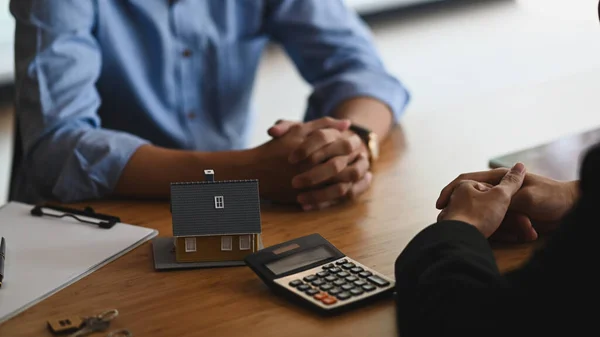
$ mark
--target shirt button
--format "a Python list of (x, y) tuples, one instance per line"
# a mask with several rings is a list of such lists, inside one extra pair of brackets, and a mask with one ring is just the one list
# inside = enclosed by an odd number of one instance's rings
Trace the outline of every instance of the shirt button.
[(192, 120), (196, 118), (196, 114), (193, 112), (189, 112), (187, 116), (188, 118), (188, 119)]
[(190, 49), (186, 49), (182, 52), (182, 56), (186, 58), (190, 57), (192, 55), (192, 51)]

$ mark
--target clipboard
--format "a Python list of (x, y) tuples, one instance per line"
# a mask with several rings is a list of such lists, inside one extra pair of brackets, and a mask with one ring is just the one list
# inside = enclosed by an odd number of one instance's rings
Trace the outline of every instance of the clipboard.
[(0, 235), (6, 239), (6, 254), (3, 285), (0, 289), (0, 324), (24, 311), (39, 302), (123, 255), (156, 236), (158, 231), (147, 228), (121, 223), (118, 217), (95, 213), (92, 209), (77, 210), (48, 205), (37, 206), (14, 202), (10, 202), (0, 208)]

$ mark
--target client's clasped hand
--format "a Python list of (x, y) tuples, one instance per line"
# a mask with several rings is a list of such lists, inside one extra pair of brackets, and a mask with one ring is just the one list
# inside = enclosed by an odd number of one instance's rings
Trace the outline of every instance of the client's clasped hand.
[(462, 174), (443, 189), (437, 201), (436, 207), (442, 210), (439, 216), (439, 220), (460, 220), (471, 224), (478, 228), (486, 238), (490, 238), (497, 240), (515, 242), (524, 242), (536, 240), (539, 233), (544, 233), (555, 229), (558, 223), (575, 203), (578, 197), (578, 181), (562, 182), (526, 172), (523, 164), (519, 163), (509, 170), (504, 168), (472, 173)]
[(493, 235), (500, 226), (508, 210), (512, 198), (522, 186), (525, 174), (525, 169), (524, 165), (519, 163), (504, 175), (500, 182), (495, 187), (489, 184), (467, 179), (457, 183), (452, 190), (448, 201), (444, 208), (438, 216), (438, 221), (445, 220), (452, 220), (465, 222), (474, 226), (487, 238)]

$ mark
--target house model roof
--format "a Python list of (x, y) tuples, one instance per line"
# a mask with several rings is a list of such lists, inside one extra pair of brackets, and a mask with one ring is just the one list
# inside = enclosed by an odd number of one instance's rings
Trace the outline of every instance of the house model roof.
[[(173, 227), (173, 233), (174, 237), (185, 236), (200, 236), (230, 234), (252, 234), (261, 232), (260, 199), (259, 200), (258, 180), (212, 181), (212, 172), (210, 181), (185, 183), (171, 183), (171, 207)], [(217, 208), (216, 196), (222, 201), (221, 208)]]

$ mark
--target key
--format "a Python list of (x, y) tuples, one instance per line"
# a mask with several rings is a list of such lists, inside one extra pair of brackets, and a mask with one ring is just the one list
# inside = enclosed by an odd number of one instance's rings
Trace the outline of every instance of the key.
[(103, 332), (107, 330), (109, 326), (111, 321), (118, 316), (118, 310), (114, 309), (102, 313), (96, 316), (86, 318), (83, 325), (81, 329), (80, 329), (68, 337), (83, 337), (96, 332)]
[(106, 321), (101, 319), (97, 317), (90, 317), (85, 320), (82, 328), (68, 337), (82, 337), (87, 336), (93, 333), (99, 332), (103, 332), (107, 330), (110, 324), (110, 321)]

